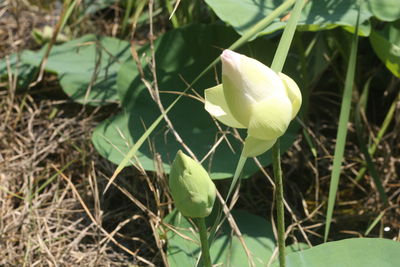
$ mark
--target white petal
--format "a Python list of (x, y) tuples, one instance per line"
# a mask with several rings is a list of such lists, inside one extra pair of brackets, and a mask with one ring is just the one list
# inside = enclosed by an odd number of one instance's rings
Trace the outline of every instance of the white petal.
[(275, 139), (283, 135), (290, 123), (292, 114), (292, 106), (290, 101), (288, 97), (286, 96), (283, 97), (273, 96), (254, 105), (253, 106), (250, 122), (248, 128), (248, 134), (258, 139), (266, 140), (270, 140)]
[(296, 116), (301, 106), (302, 101), (302, 97), (301, 92), (298, 86), (295, 81), (288, 76), (283, 73), (279, 73), (279, 75), (284, 83), (286, 88), (287, 94), (292, 104), (292, 119)]
[(229, 108), (234, 117), (243, 125), (248, 126), (250, 118), (252, 105), (269, 97), (275, 95), (283, 96), (286, 95), (286, 90), (282, 80), (275, 72), (260, 62), (256, 60), (229, 50), (225, 50), (221, 55), (222, 65), (222, 78), (225, 97)]
[(222, 79), (223, 81), (223, 89), (227, 106), (231, 114), (236, 118), (238, 122), (247, 127), (250, 119), (251, 111), (251, 106), (253, 105), (253, 101), (248, 98), (241, 90), (231, 79), (230, 77), (223, 75)]
[(277, 139), (267, 140), (263, 140), (257, 139), (251, 136), (248, 136), (245, 141), (243, 151), (243, 155), (246, 157), (254, 157), (262, 154), (271, 148), (275, 143)]
[(205, 90), (205, 109), (213, 116), (218, 120), (224, 124), (231, 127), (238, 128), (246, 128), (236, 120), (230, 112), (225, 99), (222, 84), (213, 87)]

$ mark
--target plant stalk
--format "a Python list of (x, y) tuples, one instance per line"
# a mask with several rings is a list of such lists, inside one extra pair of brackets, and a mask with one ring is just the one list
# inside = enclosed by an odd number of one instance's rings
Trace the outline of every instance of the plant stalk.
[(279, 259), (280, 267), (285, 267), (285, 234), (284, 211), (284, 207), (283, 200), (284, 202), (283, 191), (283, 182), (280, 155), (280, 151), (279, 138), (272, 149), (272, 155), (273, 165), (275, 184), (275, 195), (277, 218), (278, 242), (279, 255)]
[[(283, 182), (281, 166), (279, 137), (272, 149), (272, 155), (275, 184), (275, 196), (277, 216), (278, 243), (279, 255), (279, 261), (280, 267), (286, 267), (285, 256), (285, 234), (284, 211)], [(291, 14), (291, 16), (285, 28), (281, 38), (271, 66), (271, 69), (278, 73), (282, 71), (290, 46), (292, 42), (293, 38), (302, 9), (307, 1), (304, 0), (297, 0)]]
[(180, 23), (179, 23), (175, 13), (174, 10), (175, 12), (174, 8), (171, 3), (170, 0), (165, 0), (165, 3), (168, 11), (170, 15), (170, 18), (173, 28), (175, 28), (175, 29), (180, 27)]
[(197, 220), (197, 224), (199, 231), (200, 239), (201, 243), (202, 257), (203, 266), (206, 267), (212, 267), (211, 259), (209, 251), (209, 245), (207, 236), (207, 232), (204, 218), (198, 218)]

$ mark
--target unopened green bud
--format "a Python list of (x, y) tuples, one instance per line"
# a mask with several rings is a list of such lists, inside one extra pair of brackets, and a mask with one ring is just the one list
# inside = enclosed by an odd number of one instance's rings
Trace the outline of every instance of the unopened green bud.
[(169, 183), (170, 188), (173, 199), (174, 199), (176, 208), (186, 217), (199, 218), (207, 217), (211, 213), (215, 199), (216, 193), (216, 188), (205, 169), (201, 165), (181, 151), (177, 153), (170, 172)]

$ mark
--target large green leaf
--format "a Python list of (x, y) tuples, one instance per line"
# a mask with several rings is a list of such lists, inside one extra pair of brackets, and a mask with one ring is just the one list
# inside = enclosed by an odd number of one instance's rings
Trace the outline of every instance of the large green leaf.
[[(215, 58), (220, 54), (221, 48), (226, 47), (236, 39), (237, 35), (231, 30), (224, 26), (193, 25), (188, 27), (175, 30), (164, 35), (155, 43), (156, 51), (158, 84), (161, 91), (182, 91), (186, 86), (182, 79), (190, 81), (199, 73)], [(146, 127), (160, 115), (159, 109), (152, 99), (142, 83), (133, 61), (128, 61), (121, 69), (118, 78), (118, 82), (121, 100), (125, 111), (119, 115), (99, 125), (94, 132), (92, 140), (97, 150), (104, 156), (116, 164), (120, 163), (132, 144), (142, 135)], [(184, 97), (169, 114), (170, 120), (185, 143), (199, 159), (204, 158), (222, 134), (218, 129), (210, 116), (204, 109), (203, 103), (198, 100), (188, 97)], [(166, 124), (162, 123), (152, 135), (149, 140), (152, 145), (143, 145), (138, 156), (143, 167), (147, 170), (156, 170), (156, 166), (153, 160), (155, 153), (159, 154), (163, 163), (164, 170), (169, 173), (169, 164), (179, 149), (183, 149), (171, 132), (167, 130)], [(233, 170), (232, 166), (236, 165), (241, 149), (241, 144), (226, 127), (222, 125), (222, 129), (227, 135), (231, 148), (226, 140), (222, 141), (203, 163), (214, 179), (231, 178)], [(265, 62), (270, 62), (275, 45), (266, 40), (258, 40), (246, 46), (242, 51)], [(282, 139), (282, 151), (288, 150), (294, 140), (299, 125), (294, 124)], [(204, 89), (215, 85), (215, 73), (210, 73), (194, 87), (202, 97)], [(253, 161), (246, 165), (243, 176), (247, 177), (259, 169)], [(162, 102), (165, 107), (175, 98), (176, 94), (161, 93)], [(269, 153), (260, 157), (262, 164), (269, 164), (271, 160)], [(296, 72), (296, 64), (287, 65), (292, 67), (292, 72)], [(148, 70), (143, 60), (144, 70), (148, 74)], [(266, 52), (265, 47), (272, 47)], [(143, 49), (139, 54), (147, 52)]]
[(93, 14), (105, 8), (107, 8), (113, 5), (118, 1), (116, 0), (84, 0), (83, 2), (84, 10), (85, 14)]
[(33, 57), (35, 52), (28, 50), (24, 50), (23, 52), (17, 53), (12, 54), (0, 60), (0, 79), (6, 81), (8, 80), (8, 75), (10, 75), (8, 68), (10, 65), (11, 75), (17, 78), (17, 88), (24, 88), (28, 87), (31, 82), (36, 78), (35, 74), (37, 71), (37, 66), (32, 66), (34, 65), (24, 63), (26, 58)]
[[(316, 0), (308, 1), (302, 11), (302, 14), (298, 23), (298, 29), (306, 31), (315, 31), (334, 28), (340, 26), (353, 31), (356, 23), (357, 11), (356, 0)], [(273, 11), (277, 7), (284, 1), (268, 0), (206, 0), (207, 4), (211, 7), (221, 20), (233, 26), (238, 33), (242, 34), (263, 18)], [(368, 8), (363, 8), (359, 22), (363, 23), (360, 34), (365, 35), (369, 35), (370, 27), (368, 19), (373, 15)], [(286, 24), (287, 18), (277, 19), (258, 34), (261, 35), (272, 33), (278, 30), (283, 29)]]
[(365, 3), (371, 11), (374, 16), (381, 20), (386, 21), (392, 21), (396, 20), (400, 18), (400, 4), (398, 0), (366, 0)]
[(391, 240), (374, 238), (355, 238), (353, 239), (347, 239), (339, 241), (331, 242), (316, 246), (312, 248), (297, 252), (288, 254), (287, 257), (287, 267), (355, 267), (395, 267), (399, 266), (400, 260), (400, 243)]
[[(118, 98), (116, 90), (116, 81), (117, 73), (121, 65), (130, 55), (128, 42), (108, 37), (98, 37), (94, 35), (85, 35), (85, 36), (63, 44), (54, 46), (48, 58), (45, 70), (56, 73), (59, 77), (60, 83), (64, 91), (75, 101), (86, 104), (98, 105), (116, 102)], [(40, 51), (36, 52), (30, 51), (25, 51), (20, 55), (19, 65), (25, 69), (39, 66), (47, 47), (43, 47)], [(5, 61), (0, 63), (0, 74), (5, 75)], [(17, 64), (16, 56), (13, 56), (13, 69)], [(22, 72), (21, 75), (27, 75)]]
[[(302, 15), (298, 24), (298, 29), (305, 31), (317, 31), (326, 29), (330, 29), (341, 26), (353, 32), (356, 24), (357, 10), (356, 0), (315, 0), (308, 1), (302, 11)], [(280, 5), (284, 1), (268, 0), (206, 0), (207, 4), (212, 8), (219, 18), (228, 24), (233, 26), (238, 33), (242, 34)], [(362, 6), (360, 16), (360, 35), (368, 36), (370, 32), (370, 25), (369, 21), (370, 17), (375, 16), (381, 20), (386, 21), (392, 21), (400, 18), (400, 5), (398, 0), (366, 0)], [(258, 34), (261, 35), (272, 33), (278, 30), (283, 29), (286, 24), (287, 18), (275, 19), (275, 21)]]
[(370, 37), (370, 41), (375, 52), (381, 60), (386, 66), (395, 76), (400, 77), (400, 20), (391, 24), (386, 24), (382, 30), (372, 30)]
[[(275, 241), (271, 225), (268, 221), (258, 216), (242, 211), (232, 211), (232, 214), (242, 234), (243, 239), (247, 247), (251, 254), (255, 266), (266, 266), (275, 248)], [(196, 266), (196, 262), (200, 251), (198, 234), (193, 231), (193, 227), (180, 213), (175, 210), (165, 218), (165, 222), (173, 225), (177, 232), (170, 230), (167, 233), (168, 242), (167, 253), (169, 263), (171, 267), (186, 266)], [(247, 255), (238, 237), (233, 234), (233, 231), (227, 221), (225, 222), (217, 233), (216, 238), (210, 248), (210, 252), (213, 264), (217, 264), (222, 267), (233, 266), (238, 266), (242, 267), (249, 266)]]

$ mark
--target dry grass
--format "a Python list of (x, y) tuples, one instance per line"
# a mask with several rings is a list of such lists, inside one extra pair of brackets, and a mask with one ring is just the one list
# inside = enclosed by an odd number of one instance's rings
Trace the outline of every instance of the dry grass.
[[(95, 164), (96, 156), (90, 157), (94, 152), (90, 145), (90, 133), (93, 126), (93, 114), (81, 113), (71, 114), (69, 110), (63, 110), (63, 105), (55, 101), (45, 100), (38, 101), (29, 95), (17, 97), (12, 104), (6, 104), (6, 96), (1, 99), (1, 114), (8, 114), (7, 119), (1, 123), (0, 152), (2, 159), (0, 166), (0, 178), (1, 182), (0, 199), (1, 206), (0, 221), (0, 266), (116, 266), (130, 262), (127, 255), (115, 252), (112, 248), (101, 243), (105, 236), (99, 230), (95, 223), (90, 221), (72, 190), (72, 186), (64, 181), (56, 170), (61, 169), (66, 177), (70, 177), (83, 198), (90, 204), (97, 193)], [(91, 211), (101, 217), (100, 210), (91, 204)]]
[[(147, 266), (157, 264), (161, 259), (154, 236), (160, 221), (159, 217), (164, 216), (162, 208), (154, 202), (155, 197), (163, 202), (163, 190), (158, 183), (162, 177), (150, 177), (132, 169), (126, 170), (118, 179), (121, 189), (113, 187), (106, 195), (102, 194), (108, 177), (112, 174), (114, 166), (99, 156), (94, 149), (90, 141), (91, 133), (99, 118), (110, 114), (110, 109), (88, 109), (65, 100), (50, 100), (47, 96), (40, 98), (33, 89), (29, 94), (17, 94), (11, 103), (9, 95), (3, 95), (0, 100), (0, 112), (6, 119), (1, 122), (0, 129), (0, 266), (125, 266), (136, 263)], [(155, 195), (151, 194), (148, 185), (154, 190)], [(161, 185), (165, 190), (165, 182)], [(51, 87), (51, 83), (44, 86)]]
[[(0, 85), (0, 187), (0, 266), (132, 266), (136, 264), (151, 266), (163, 260), (157, 248), (161, 244), (157, 230), (161, 214), (147, 185), (156, 191), (157, 199), (163, 201), (164, 197), (159, 196), (164, 191), (157, 189), (159, 176), (149, 177), (131, 169), (119, 177), (119, 184), (125, 182), (123, 192), (114, 187), (105, 196), (101, 193), (114, 167), (96, 153), (90, 141), (91, 133), (97, 123), (109, 115), (116, 108), (93, 109), (74, 104), (65, 97), (56, 81), (56, 77), (46, 75), (42, 82), (26, 91), (16, 91), (15, 82), (19, 77), (10, 73), (8, 80)], [(36, 48), (31, 36), (32, 28), (56, 24), (59, 8), (46, 11), (31, 5), (26, 1), (5, 1), (0, 8), (0, 29), (2, 41), (0, 48), (1, 57), (28, 48)], [(111, 35), (115, 27), (100, 17), (101, 27), (97, 24), (95, 28)], [(91, 25), (79, 29), (83, 33), (89, 29)]]

